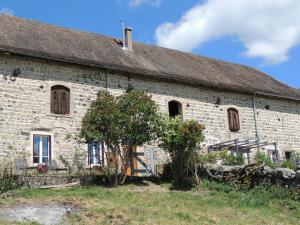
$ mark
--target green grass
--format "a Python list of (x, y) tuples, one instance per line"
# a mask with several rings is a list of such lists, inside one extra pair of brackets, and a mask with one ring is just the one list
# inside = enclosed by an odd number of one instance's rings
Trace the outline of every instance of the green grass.
[(134, 224), (167, 224), (175, 225), (186, 224), (222, 224), (226, 225), (239, 224), (245, 225), (250, 224), (299, 224), (300, 218), (300, 203), (297, 195), (281, 189), (265, 190), (267, 189), (258, 189), (247, 192), (237, 191), (228, 186), (209, 182), (204, 182), (201, 190), (183, 191), (170, 191), (166, 184), (160, 186), (151, 183), (147, 186), (137, 185), (128, 185), (116, 188), (109, 188), (96, 186), (86, 187), (79, 187), (70, 189), (58, 190), (40, 190), (34, 189), (18, 190), (13, 198), (0, 200), (0, 205), (11, 205), (22, 202), (49, 202), (53, 201), (58, 202), (71, 203), (82, 210), (74, 214), (65, 219), (65, 224)]

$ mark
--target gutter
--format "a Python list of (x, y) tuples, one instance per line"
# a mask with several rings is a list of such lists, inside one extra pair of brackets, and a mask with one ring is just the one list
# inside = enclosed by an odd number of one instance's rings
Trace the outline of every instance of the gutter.
[(257, 123), (257, 117), (256, 102), (256, 93), (254, 93), (253, 96), (252, 100), (253, 106), (254, 119), (255, 129), (255, 133), (257, 141), (259, 141), (260, 137), (259, 139), (259, 135)]
[(252, 100), (253, 106), (253, 113), (254, 117), (255, 133), (257, 145), (256, 147), (258, 152), (259, 152), (259, 143), (260, 139), (257, 123), (257, 117), (256, 102), (256, 97), (257, 93), (255, 92), (254, 91)]

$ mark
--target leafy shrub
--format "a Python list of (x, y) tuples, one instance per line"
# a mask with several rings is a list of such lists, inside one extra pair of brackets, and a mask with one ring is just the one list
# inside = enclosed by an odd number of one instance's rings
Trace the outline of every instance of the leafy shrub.
[(171, 163), (167, 163), (163, 165), (163, 173), (161, 174), (161, 178), (164, 180), (171, 180), (172, 178), (172, 174)]
[(212, 164), (217, 162), (219, 160), (223, 158), (224, 158), (227, 153), (227, 151), (214, 151), (216, 152), (212, 152), (201, 154), (199, 156), (199, 160), (204, 163), (212, 163)]
[(235, 156), (232, 154), (229, 155), (224, 159), (223, 164), (226, 165), (232, 166), (237, 165), (243, 165), (244, 163), (244, 158), (242, 154), (237, 154), (237, 156)]
[(159, 146), (163, 148), (170, 155), (171, 159), (171, 164), (172, 174), (175, 184), (181, 184), (187, 181), (188, 176), (189, 178), (189, 172), (197, 176), (195, 172), (195, 164), (198, 158), (199, 145), (204, 139), (203, 131), (205, 128), (200, 124), (196, 121), (192, 120), (188, 121), (183, 121), (181, 117), (176, 117), (174, 118), (168, 118), (164, 120), (163, 126), (161, 134)]
[(6, 168), (2, 168), (2, 170), (0, 172), (0, 193), (4, 193), (5, 192), (13, 189), (16, 188), (16, 183), (12, 174), (10, 170), (10, 173), (9, 170)]
[[(89, 143), (106, 143), (108, 153), (112, 158), (109, 168), (105, 169), (107, 175), (112, 184), (116, 185), (123, 184), (127, 176), (126, 173), (130, 167), (133, 157), (133, 151), (134, 147), (143, 145), (156, 139), (161, 127), (161, 117), (158, 111), (158, 107), (151, 97), (140, 91), (133, 90), (117, 97), (114, 96), (107, 91), (100, 91), (97, 96), (96, 100), (92, 102), (89, 109), (83, 118), (82, 122), (82, 126), (79, 137), (82, 142)], [(122, 146), (125, 142), (129, 148), (122, 154)], [(113, 169), (113, 174), (110, 173)]]
[(239, 155), (235, 156), (228, 150), (224, 150), (222, 151), (212, 152), (205, 154), (203, 154), (199, 155), (199, 160), (204, 163), (215, 163), (219, 160), (223, 161), (222, 162), (222, 164), (231, 166), (236, 165), (240, 165), (244, 164), (244, 158), (242, 154), (237, 154)]
[(207, 188), (206, 189), (219, 191), (227, 193), (234, 191), (236, 191), (236, 189), (232, 186), (226, 183), (216, 182), (217, 181), (212, 181), (205, 179), (203, 179), (201, 184), (203, 188)]
[(279, 187), (272, 185), (266, 185), (258, 186), (252, 189), (248, 190), (238, 190), (232, 186), (224, 182), (220, 182), (212, 181), (205, 179), (203, 179), (201, 184), (203, 188), (213, 191), (213, 193), (218, 194), (222, 194), (223, 193), (230, 196), (230, 200), (229, 204), (243, 205), (249, 207), (255, 207), (273, 206), (275, 203), (278, 207), (285, 208), (291, 210), (295, 210), (299, 208), (300, 194), (296, 190)]
[(284, 160), (280, 165), (280, 167), (285, 168), (292, 169), (290, 170), (295, 170), (296, 168), (297, 167), (295, 162), (291, 160)]
[(14, 179), (12, 178), (14, 177), (3, 177), (1, 178), (0, 179), (0, 193), (4, 193), (5, 192), (13, 189), (16, 188), (16, 184)]
[(275, 168), (275, 164), (274, 163), (271, 159), (271, 158), (267, 156), (264, 152), (258, 151), (257, 151), (254, 157), (254, 159), (255, 163), (260, 164), (265, 164), (266, 166), (270, 166), (269, 167), (274, 169)]

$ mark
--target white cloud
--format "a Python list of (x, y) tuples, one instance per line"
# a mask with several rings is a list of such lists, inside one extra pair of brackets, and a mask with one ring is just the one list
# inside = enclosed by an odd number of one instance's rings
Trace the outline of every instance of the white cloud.
[(135, 7), (145, 3), (149, 3), (155, 6), (159, 6), (161, 2), (161, 0), (129, 0), (129, 4), (130, 6), (134, 6)]
[(13, 15), (14, 14), (13, 10), (6, 8), (2, 8), (4, 9), (0, 9), (0, 14), (2, 14)]
[(207, 0), (203, 3), (199, 3), (185, 13), (178, 22), (161, 24), (156, 31), (156, 37), (158, 45), (185, 51), (191, 51), (201, 46), (206, 42), (227, 36), (233, 36), (238, 38), (246, 48), (246, 52), (244, 54), (248, 57), (259, 57), (264, 59), (265, 63), (270, 64), (277, 64), (288, 60), (288, 54), (290, 49), (300, 43), (300, 24), (299, 20), (300, 12), (300, 0)]

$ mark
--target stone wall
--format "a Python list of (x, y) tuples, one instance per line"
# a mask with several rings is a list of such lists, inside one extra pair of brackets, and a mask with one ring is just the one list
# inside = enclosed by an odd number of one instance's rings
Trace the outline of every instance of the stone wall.
[(48, 186), (63, 185), (73, 183), (80, 183), (81, 177), (79, 176), (56, 175), (55, 175), (36, 175), (32, 176), (20, 176), (16, 177), (16, 182), (18, 186), (22, 187), (26, 187), (35, 188), (43, 186)]
[[(9, 159), (21, 154), (25, 156), (32, 165), (32, 137), (33, 133), (48, 134), (52, 136), (52, 157), (58, 161), (60, 154), (71, 162), (76, 151), (86, 156), (87, 146), (78, 144), (71, 140), (66, 140), (67, 136), (78, 134), (80, 127), (81, 119), (99, 90), (107, 88), (110, 92), (116, 95), (123, 94), (130, 83), (136, 89), (147, 91), (159, 105), (161, 112), (168, 114), (168, 102), (173, 99), (182, 103), (184, 119), (196, 119), (206, 126), (205, 134), (206, 138), (205, 145), (216, 143), (233, 139), (253, 139), (255, 135), (254, 114), (252, 104), (252, 95), (221, 91), (213, 88), (193, 87), (181, 84), (135, 77), (128, 74), (114, 73), (91, 68), (72, 65), (25, 57), (1, 54), (0, 60), (0, 159)], [(257, 122), (259, 136), (264, 140), (277, 142), (281, 158), (285, 151), (300, 151), (300, 104), (295, 101), (263, 97), (257, 97)], [(71, 113), (67, 117), (50, 114), (50, 90), (52, 85), (63, 85), (71, 89)], [(239, 110), (241, 128), (239, 132), (230, 132), (228, 127), (227, 110), (230, 106)], [(154, 145), (150, 145), (138, 150), (147, 152), (142, 159), (149, 164), (149, 148), (155, 157), (156, 164), (162, 164), (168, 159), (165, 153)], [(15, 80), (11, 75), (15, 68), (20, 68), (21, 73)], [(220, 105), (216, 105), (217, 98), (221, 99)], [(267, 105), (271, 106), (269, 110), (265, 109)]]
[(200, 176), (202, 177), (206, 177), (213, 180), (221, 182), (226, 182), (239, 188), (243, 187), (250, 188), (252, 187), (271, 184), (288, 188), (295, 188), (300, 194), (300, 168), (293, 170), (285, 168), (277, 168), (273, 169), (268, 166), (251, 165), (235, 166), (228, 166), (216, 164), (212, 165), (208, 164), (203, 166)]

